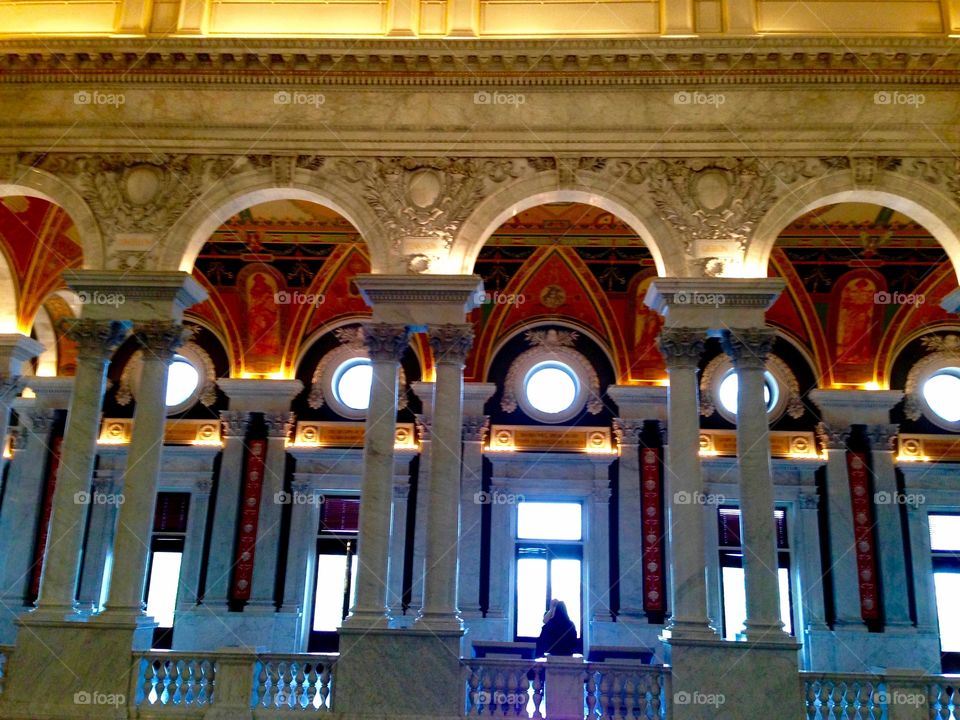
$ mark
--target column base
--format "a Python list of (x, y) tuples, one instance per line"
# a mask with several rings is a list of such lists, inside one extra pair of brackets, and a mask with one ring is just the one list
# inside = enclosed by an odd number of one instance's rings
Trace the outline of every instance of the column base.
[(782, 622), (778, 621), (774, 623), (752, 623), (748, 621), (745, 625), (745, 630), (744, 634), (747, 641), (754, 642), (775, 643), (779, 644), (796, 645), (797, 641), (794, 637), (784, 631), (784, 627)]
[(453, 633), (458, 635), (462, 635), (464, 630), (463, 622), (459, 614), (422, 612), (413, 623), (413, 629), (418, 629), (425, 630), (436, 633)]
[(391, 618), (387, 612), (375, 612), (354, 610), (343, 620), (342, 629), (359, 630), (384, 630), (389, 629)]
[(707, 641), (719, 641), (719, 634), (705, 619), (696, 621), (684, 620), (671, 620), (666, 626), (661, 634), (660, 639), (664, 642), (687, 640), (692, 641), (702, 640)]

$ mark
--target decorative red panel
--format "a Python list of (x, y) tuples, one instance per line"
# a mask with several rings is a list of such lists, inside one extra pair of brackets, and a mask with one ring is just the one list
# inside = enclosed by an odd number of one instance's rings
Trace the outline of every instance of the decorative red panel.
[(877, 560), (872, 531), (874, 516), (871, 498), (869, 477), (865, 454), (848, 452), (847, 461), (849, 481), (852, 503), (861, 609), (861, 615), (864, 620), (878, 620), (880, 616), (880, 606), (877, 577)]
[(157, 496), (153, 528), (153, 533), (176, 533), (185, 534), (187, 530), (187, 522), (191, 493), (161, 492)]
[(644, 608), (645, 611), (665, 611), (664, 575), (664, 554), (663, 539), (664, 521), (662, 507), (662, 493), (660, 467), (660, 450), (652, 448), (641, 448), (641, 509), (643, 517)]
[(339, 498), (327, 496), (322, 507), (320, 531), (330, 533), (353, 533), (358, 532), (359, 522), (359, 510), (360, 502), (359, 498), (351, 498), (345, 497)]
[(33, 600), (38, 599), (42, 573), (44, 556), (47, 543), (57, 477), (61, 455), (62, 437), (55, 437), (52, 443), (45, 485), (44, 497), (39, 530), (35, 551), (29, 594), (29, 598)]
[(252, 440), (248, 447), (242, 499), (242, 506), (233, 578), (232, 597), (237, 600), (248, 600), (251, 593), (252, 582), (264, 470), (264, 460), (266, 449), (266, 440)]

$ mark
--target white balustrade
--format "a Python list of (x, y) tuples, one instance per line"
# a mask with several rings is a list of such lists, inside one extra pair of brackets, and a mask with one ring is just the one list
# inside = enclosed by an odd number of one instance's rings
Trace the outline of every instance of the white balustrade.
[(542, 663), (525, 660), (483, 658), (464, 660), (465, 686), (465, 716), (470, 717), (519, 717), (539, 719), (544, 717), (544, 667)]
[(139, 707), (165, 707), (173, 709), (200, 708), (213, 704), (216, 675), (216, 663), (212, 658), (195, 655), (185, 656), (164, 652), (151, 652), (140, 656), (140, 661), (136, 687), (135, 704)]
[(254, 672), (254, 688), (253, 707), (257, 708), (312, 712), (331, 712), (335, 655), (320, 655), (282, 656), (264, 655), (259, 657)]
[(930, 720), (960, 720), (960, 685), (956, 682), (951, 683), (945, 682), (937, 682), (930, 685), (928, 691), (928, 696), (930, 703)]
[(886, 717), (886, 710), (884, 700), (886, 693), (886, 684), (880, 676), (847, 673), (815, 674), (802, 674), (807, 720), (879, 720)]
[(588, 720), (600, 719), (605, 720), (665, 720), (667, 716), (667, 704), (669, 676), (662, 667), (627, 663), (606, 662), (587, 664), (585, 676), (585, 710)]

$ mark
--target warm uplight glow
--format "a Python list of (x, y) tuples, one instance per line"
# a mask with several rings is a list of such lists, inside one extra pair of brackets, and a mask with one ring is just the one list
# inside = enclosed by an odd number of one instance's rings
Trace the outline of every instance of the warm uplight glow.
[(217, 447), (222, 447), (223, 445), (220, 440), (192, 440), (190, 444), (196, 446)]
[(869, 391), (877, 391), (881, 389), (880, 384), (874, 381), (864, 383), (863, 389)]
[(930, 462), (931, 458), (925, 455), (907, 456), (901, 454), (895, 457), (896, 462)]
[(36, 398), (36, 394), (30, 387), (26, 387), (22, 390), (21, 397), (25, 399), (32, 399)]

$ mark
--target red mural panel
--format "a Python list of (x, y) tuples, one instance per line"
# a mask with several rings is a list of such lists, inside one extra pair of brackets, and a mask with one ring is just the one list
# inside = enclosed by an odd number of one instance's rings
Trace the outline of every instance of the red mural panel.
[(877, 559), (872, 530), (874, 523), (873, 507), (871, 501), (870, 483), (865, 454), (849, 452), (847, 456), (848, 474), (852, 503), (861, 609), (861, 615), (864, 620), (878, 620), (880, 616), (880, 607), (877, 577)]
[(663, 525), (660, 449), (644, 448), (641, 451), (641, 504), (643, 528), (644, 598), (644, 611), (665, 611)]
[(263, 482), (266, 441), (261, 439), (250, 441), (247, 454), (242, 500), (242, 506), (233, 578), (232, 597), (237, 600), (248, 600), (251, 592), (261, 496)]
[(34, 600), (38, 599), (45, 551), (47, 545), (57, 476), (61, 455), (62, 437), (56, 437), (52, 442), (45, 486), (44, 497), (39, 530), (35, 549), (31, 580), (28, 597)]
[(874, 379), (874, 364), (885, 320), (883, 302), (887, 295), (885, 278), (878, 273), (867, 270), (849, 272), (836, 283), (831, 299), (830, 336), (834, 342), (835, 380), (842, 383), (866, 382)]

